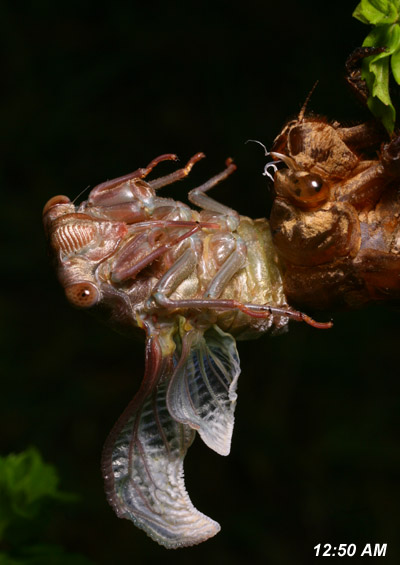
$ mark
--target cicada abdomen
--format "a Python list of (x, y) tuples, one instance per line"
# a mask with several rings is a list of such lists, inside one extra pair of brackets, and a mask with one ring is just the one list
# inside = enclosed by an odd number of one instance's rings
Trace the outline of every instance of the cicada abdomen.
[(199, 153), (190, 159), (186, 166), (166, 176), (147, 182), (143, 180), (160, 161), (177, 159), (175, 155), (164, 155), (154, 160), (145, 168), (95, 187), (86, 201), (76, 207), (65, 195), (50, 199), (44, 210), (44, 221), (60, 280), (69, 301), (75, 306), (88, 309), (104, 317), (116, 328), (130, 333), (141, 332), (146, 341), (146, 366), (142, 386), (111, 432), (104, 449), (102, 464), (108, 500), (119, 516), (130, 519), (166, 548), (197, 544), (218, 532), (220, 526), (194, 508), (186, 492), (183, 480), (183, 459), (197, 431), (204, 442), (219, 454), (228, 455), (230, 448), (237, 394), (236, 390), (240, 367), (235, 338), (249, 338), (269, 330), (284, 329), (290, 318), (320, 327), (330, 327), (330, 323), (318, 324), (305, 315), (289, 307), (283, 290), (281, 264), (273, 244), (267, 219), (251, 220), (211, 198), (206, 192), (235, 171), (235, 166), (229, 158), (225, 170), (189, 193), (189, 200), (201, 210), (196, 211), (179, 202), (158, 196), (156, 190), (186, 176), (203, 154)]

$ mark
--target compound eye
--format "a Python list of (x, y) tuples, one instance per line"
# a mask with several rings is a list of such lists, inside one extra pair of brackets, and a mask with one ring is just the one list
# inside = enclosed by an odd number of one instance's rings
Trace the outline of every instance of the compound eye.
[(89, 308), (95, 305), (99, 301), (100, 297), (99, 291), (95, 285), (89, 282), (83, 282), (70, 285), (66, 287), (65, 292), (67, 298), (75, 307), (82, 308)]
[(299, 174), (294, 173), (291, 178), (289, 198), (300, 208), (313, 208), (322, 205), (329, 197), (329, 187), (318, 174), (311, 173), (305, 174), (297, 173)]
[(58, 195), (58, 196), (53, 197), (49, 200), (48, 201), (44, 207), (43, 211), (43, 215), (45, 215), (49, 210), (55, 206), (62, 204), (68, 204), (70, 203), (70, 199), (66, 196), (62, 195)]

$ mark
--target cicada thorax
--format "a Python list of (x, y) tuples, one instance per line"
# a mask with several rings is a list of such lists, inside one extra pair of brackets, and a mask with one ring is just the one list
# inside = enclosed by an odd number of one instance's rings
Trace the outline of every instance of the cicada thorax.
[(325, 120), (316, 118), (308, 119), (303, 118), (287, 125), (275, 141), (272, 152), (275, 159), (280, 158), (288, 167), (276, 172), (274, 180), (276, 196), (270, 218), (274, 242), (285, 266), (284, 286), (289, 302), (304, 307), (358, 306), (368, 301), (389, 296), (395, 297), (400, 293), (399, 270), (400, 264), (396, 246), (397, 222), (395, 212), (399, 207), (398, 182), (400, 170), (398, 166), (400, 144), (397, 138), (385, 144), (381, 132), (373, 122), (343, 129), (338, 123), (330, 125)]

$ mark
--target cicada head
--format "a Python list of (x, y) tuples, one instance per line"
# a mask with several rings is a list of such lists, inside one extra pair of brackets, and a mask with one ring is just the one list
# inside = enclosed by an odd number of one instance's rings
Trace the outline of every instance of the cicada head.
[(50, 252), (55, 263), (59, 280), (64, 289), (67, 300), (76, 308), (91, 310), (115, 326), (125, 329), (133, 327), (132, 309), (126, 294), (112, 285), (109, 274), (108, 263), (113, 254), (126, 234), (126, 224), (119, 222), (103, 221), (96, 218), (87, 213), (83, 213), (65, 196), (57, 196), (50, 199), (44, 207), (43, 216), (46, 235), (49, 243)]

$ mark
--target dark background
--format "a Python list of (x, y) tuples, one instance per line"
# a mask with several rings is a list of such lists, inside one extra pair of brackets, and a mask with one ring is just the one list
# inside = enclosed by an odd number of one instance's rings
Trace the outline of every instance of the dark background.
[[(60, 471), (63, 488), (80, 494), (81, 502), (57, 514), (45, 533), (47, 539), (90, 557), (96, 563), (264, 563), (278, 565), (311, 563), (317, 543), (356, 543), (359, 554), (365, 543), (388, 543), (387, 563), (399, 563), (400, 496), (400, 388), (398, 376), (398, 313), (376, 306), (358, 312), (334, 313), (335, 328), (324, 332), (293, 322), (287, 335), (239, 344), (242, 372), (231, 456), (220, 458), (197, 440), (189, 452), (185, 465), (187, 487), (195, 506), (222, 524), (222, 532), (206, 543), (190, 549), (168, 551), (158, 546), (127, 521), (117, 519), (105, 501), (99, 464), (102, 445), (110, 429), (138, 387), (143, 371), (144, 344), (128, 341), (67, 305), (47, 258), (40, 211), (48, 198), (59, 193), (74, 197), (83, 189), (145, 165), (156, 155), (175, 151), (184, 161), (198, 150), (208, 154), (186, 181), (165, 191), (169, 195), (183, 200), (188, 190), (222, 169), (226, 156), (234, 157), (239, 170), (213, 193), (217, 198), (251, 217), (266, 215), (270, 201), (265, 179), (261, 174), (265, 161), (261, 147), (243, 143), (249, 138), (262, 140), (268, 147), (287, 119), (296, 115), (316, 79), (320, 81), (308, 108), (351, 125), (366, 116), (347, 90), (342, 78), (346, 56), (363, 41), (368, 29), (350, 16), (357, 2), (342, 0), (327, 4), (310, 0), (278, 2), (250, 0), (246, 2), (176, 3), (111, 2), (107, 4), (37, 1), (32, 8), (8, 1), (1, 6), (3, 48), (1, 124), (5, 137), (1, 155), (3, 245), (1, 263), (5, 288), (2, 298), (2, 315), (1, 454), (22, 450), (33, 443)], [(160, 174), (172, 171), (172, 164), (160, 165)], [(318, 319), (328, 319), (332, 313), (319, 313)]]

